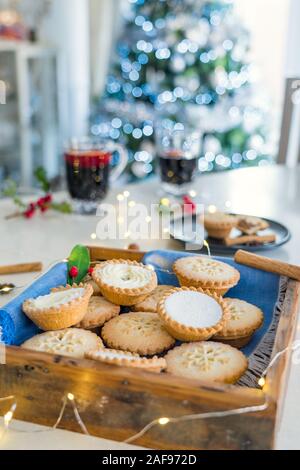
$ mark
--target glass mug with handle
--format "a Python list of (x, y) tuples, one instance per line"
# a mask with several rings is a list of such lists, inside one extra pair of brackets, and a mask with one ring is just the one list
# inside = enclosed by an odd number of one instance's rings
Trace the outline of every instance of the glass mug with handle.
[[(108, 192), (110, 184), (118, 179), (126, 168), (128, 161), (128, 153), (121, 145), (109, 140), (101, 139), (88, 138), (73, 138), (65, 145), (64, 156), (66, 167), (66, 176), (68, 189), (73, 201), (73, 207), (76, 213), (95, 213), (97, 209), (99, 202), (104, 199)], [(115, 152), (119, 153), (119, 163), (113, 168), (110, 166)]]

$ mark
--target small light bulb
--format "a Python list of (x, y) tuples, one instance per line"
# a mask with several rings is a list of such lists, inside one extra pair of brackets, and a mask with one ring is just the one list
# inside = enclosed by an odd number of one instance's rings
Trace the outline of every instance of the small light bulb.
[(124, 201), (124, 195), (123, 194), (119, 194), (117, 197), (117, 199), (119, 202)]
[(150, 223), (152, 220), (153, 219), (149, 216), (148, 215), (145, 219), (146, 223)]
[(155, 271), (155, 267), (153, 265), (149, 264), (147, 264), (147, 266), (150, 270)]
[(123, 195), (124, 195), (125, 198), (128, 198), (130, 196), (130, 192), (128, 191), (124, 191)]
[(166, 206), (168, 207), (170, 204), (170, 202), (168, 198), (165, 198), (161, 199), (161, 205)]
[(209, 205), (208, 208), (208, 212), (211, 214), (213, 214), (217, 212), (217, 207), (214, 205)]
[(258, 382), (258, 385), (262, 388), (265, 386), (266, 382), (265, 378), (261, 377)]
[(129, 207), (133, 208), (134, 207), (136, 206), (136, 202), (132, 200), (133, 201), (131, 201), (128, 203)]
[(5, 427), (8, 427), (10, 422), (11, 421), (13, 416), (13, 412), (11, 411), (7, 412), (4, 416), (4, 421)]
[(75, 397), (74, 396), (72, 393), (68, 393), (67, 398), (71, 401), (73, 401)]
[(163, 426), (168, 424), (170, 422), (169, 418), (165, 417), (163, 417), (158, 420), (159, 424)]
[(192, 189), (189, 193), (189, 195), (193, 198), (195, 198), (197, 196), (197, 192), (193, 190)]
[(91, 239), (95, 240), (97, 238), (97, 234), (96, 233), (92, 233), (91, 235)]

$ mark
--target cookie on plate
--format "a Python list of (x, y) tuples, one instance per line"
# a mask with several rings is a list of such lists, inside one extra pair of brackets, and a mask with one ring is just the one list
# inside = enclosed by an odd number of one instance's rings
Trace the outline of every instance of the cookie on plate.
[(109, 348), (136, 353), (142, 355), (153, 355), (158, 354), (170, 348), (174, 345), (175, 341), (166, 330), (158, 314), (150, 312), (132, 312), (118, 316), (106, 323), (102, 329), (101, 335), (104, 341)]
[(147, 370), (151, 372), (160, 372), (166, 368), (166, 362), (164, 358), (159, 358), (156, 356), (151, 358), (147, 358), (128, 352), (109, 349), (104, 349), (88, 352), (86, 355), (87, 358), (95, 360), (109, 364), (117, 365), (125, 367), (130, 367), (143, 369)]
[(103, 296), (114, 304), (126, 306), (131, 306), (143, 301), (157, 286), (157, 277), (154, 271), (141, 263), (133, 261), (120, 259), (118, 260), (112, 260), (104, 262), (96, 266), (92, 274), (93, 279), (97, 284)]
[(233, 228), (237, 225), (238, 221), (237, 217), (232, 215), (220, 212), (214, 213), (206, 213), (204, 216), (204, 225), (209, 237), (217, 239), (223, 239), (227, 238), (230, 234)]
[(228, 290), (238, 284), (240, 277), (239, 271), (234, 268), (229, 264), (215, 260), (213, 258), (205, 256), (190, 256), (188, 257), (180, 258), (173, 264), (173, 269), (182, 287), (193, 287), (207, 289), (220, 295), (224, 295)]
[(191, 287), (183, 288), (175, 288), (168, 292), (166, 294), (160, 302), (158, 306), (158, 313), (166, 329), (172, 336), (178, 340), (189, 342), (206, 340), (210, 338), (223, 328), (228, 315), (227, 308), (222, 298), (215, 294), (204, 290)]
[(77, 326), (79, 328), (88, 329), (92, 329), (103, 326), (103, 324), (120, 314), (120, 306), (113, 304), (101, 296), (92, 296), (89, 302), (86, 314), (82, 320)]
[(165, 285), (158, 285), (155, 290), (143, 301), (134, 306), (133, 307), (133, 311), (152, 312), (157, 314), (157, 310), (158, 304), (167, 292), (173, 288), (173, 286)]
[(69, 286), (52, 289), (51, 293), (34, 299), (29, 299), (24, 302), (22, 307), (25, 314), (42, 330), (46, 331), (59, 330), (73, 326), (82, 320), (87, 311), (89, 300), (92, 295), (93, 291), (91, 286), (82, 284), (78, 286), (74, 284), (73, 286)]
[(247, 235), (254, 235), (258, 233), (260, 231), (265, 230), (269, 227), (269, 223), (265, 220), (257, 217), (249, 216), (240, 216), (238, 219), (237, 228), (243, 233)]
[(208, 341), (196, 343), (184, 344), (169, 351), (165, 358), (167, 362), (167, 372), (179, 376), (209, 382), (217, 382), (229, 384), (236, 383), (245, 372), (248, 366), (248, 361), (241, 351), (230, 346), (221, 343)]
[(225, 298), (224, 303), (228, 306), (229, 316), (225, 323), (223, 328), (214, 336), (214, 340), (222, 342), (238, 348), (241, 348), (248, 344), (256, 330), (260, 328), (263, 322), (263, 312), (257, 307), (244, 301), (237, 299)]
[(37, 335), (28, 340), (21, 345), (22, 348), (37, 351), (77, 358), (83, 358), (85, 354), (91, 350), (97, 350), (104, 347), (100, 337), (90, 331), (74, 328), (70, 328), (57, 331), (51, 331)]

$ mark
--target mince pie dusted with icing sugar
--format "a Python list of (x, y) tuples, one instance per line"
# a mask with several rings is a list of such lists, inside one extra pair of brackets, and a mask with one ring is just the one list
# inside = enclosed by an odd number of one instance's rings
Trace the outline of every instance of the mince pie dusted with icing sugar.
[(173, 265), (173, 269), (182, 287), (186, 286), (207, 289), (220, 295), (224, 295), (231, 288), (238, 284), (240, 278), (240, 274), (238, 270), (226, 263), (218, 261), (206, 256), (191, 256), (178, 259)]
[(52, 289), (51, 293), (34, 299), (29, 299), (24, 302), (22, 307), (25, 314), (41, 329), (45, 331), (54, 330), (59, 330), (73, 326), (82, 320), (87, 311), (89, 300), (93, 293), (92, 287), (88, 285), (75, 285)]
[(222, 329), (228, 316), (227, 308), (222, 298), (213, 293), (192, 287), (190, 288), (176, 288), (168, 292), (158, 305), (158, 313), (167, 331), (175, 338), (179, 340), (189, 342), (206, 340), (210, 338)]
[(117, 305), (131, 306), (143, 301), (146, 297), (152, 293), (157, 286), (157, 277), (154, 271), (141, 263), (127, 260), (111, 260), (95, 266), (92, 276), (97, 284), (103, 296), (108, 300)]

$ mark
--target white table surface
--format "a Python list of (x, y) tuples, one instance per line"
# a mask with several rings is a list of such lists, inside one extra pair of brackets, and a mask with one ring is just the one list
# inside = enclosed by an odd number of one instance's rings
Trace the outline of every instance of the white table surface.
[[(300, 168), (290, 170), (283, 167), (264, 167), (247, 169), (201, 176), (193, 186), (197, 194), (196, 201), (206, 205), (215, 204), (219, 209), (229, 208), (233, 212), (251, 214), (275, 219), (289, 227), (292, 233), (292, 239), (288, 244), (276, 250), (262, 254), (295, 264), (300, 264)], [(3, 218), (14, 210), (12, 203), (3, 199), (0, 203), (0, 265), (25, 262), (42, 261), (45, 269), (55, 261), (66, 257), (74, 245), (79, 243), (93, 245), (97, 244), (118, 247), (123, 247), (129, 243), (120, 240), (98, 241), (90, 237), (96, 232), (97, 216), (63, 215), (51, 212), (42, 216), (38, 215), (31, 220), (17, 219), (7, 221)], [(92, 437), (78, 435), (65, 431), (58, 430), (36, 435), (35, 433), (21, 434), (8, 433), (0, 442), (0, 448), (13, 449), (29, 448), (36, 449), (48, 448), (89, 449), (98, 449), (127, 448), (122, 444), (118, 444)], [(300, 449), (300, 365), (292, 365), (282, 420), (276, 439), (276, 449)], [(130, 199), (147, 204), (157, 203), (162, 195), (159, 183), (153, 180), (141, 185), (133, 185), (122, 188), (112, 189), (105, 202), (115, 203), (117, 194), (125, 190), (130, 192)], [(141, 249), (145, 250), (163, 248), (182, 250), (182, 244), (172, 240), (138, 241)], [(35, 278), (36, 274), (1, 276), (1, 282), (12, 282), (19, 286), (24, 286)], [(34, 425), (15, 422), (28, 431), (35, 429)], [(0, 306), (10, 300), (11, 296), (0, 297)], [(298, 339), (300, 339), (300, 324), (297, 330)]]

